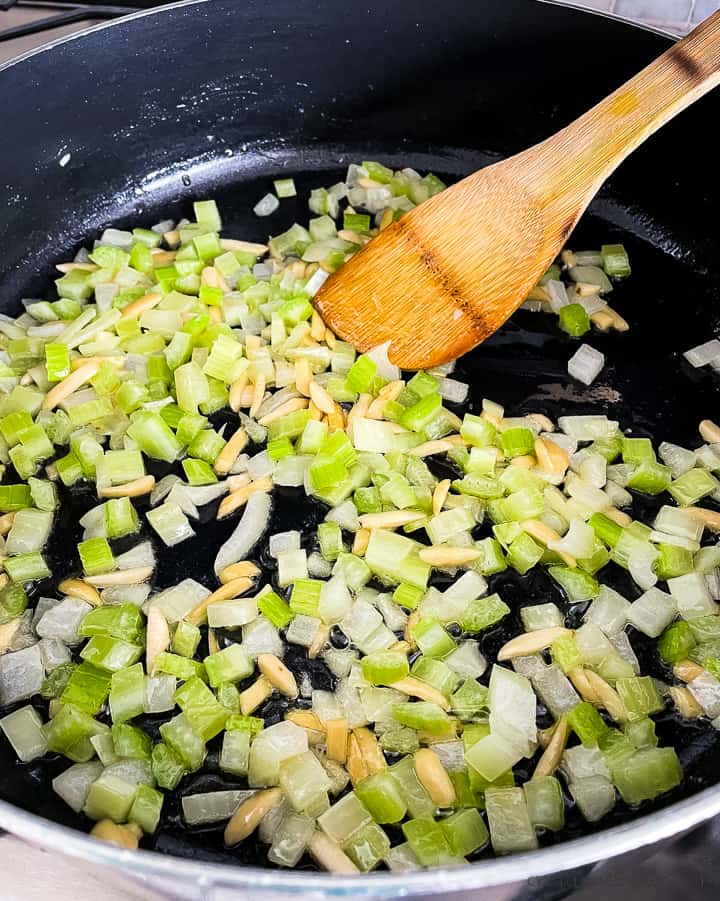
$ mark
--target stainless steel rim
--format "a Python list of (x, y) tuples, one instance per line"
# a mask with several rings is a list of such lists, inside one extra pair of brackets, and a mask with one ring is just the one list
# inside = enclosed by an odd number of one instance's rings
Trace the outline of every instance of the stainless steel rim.
[(591, 835), (552, 847), (460, 868), (401, 874), (367, 874), (357, 877), (339, 877), (321, 873), (283, 871), (191, 861), (146, 851), (128, 851), (93, 839), (75, 830), (59, 825), (0, 801), (0, 826), (33, 844), (78, 858), (118, 868), (139, 877), (197, 885), (252, 889), (256, 893), (282, 891), (289, 894), (312, 891), (319, 895), (382, 897), (395, 897), (412, 894), (444, 894), (455, 891), (500, 885), (559, 872), (594, 863), (670, 838), (720, 813), (720, 786), (715, 786), (649, 816)]
[[(381, 897), (397, 897), (415, 894), (439, 894), (501, 885), (568, 870), (594, 863), (664, 840), (693, 827), (720, 813), (720, 786), (715, 786), (653, 814), (591, 835), (555, 846), (460, 868), (399, 874), (374, 873), (355, 877), (339, 877), (321, 873), (284, 871), (192, 861), (147, 851), (129, 851), (91, 838), (84, 834), (33, 814), (0, 799), (0, 827), (37, 846), (76, 858), (113, 867), (140, 878), (210, 887), (249, 888), (256, 892), (284, 892), (290, 894), (312, 891), (318, 895)], [(9, 61), (0, 67), (0, 71), (63, 43), (81, 38), (88, 33), (113, 27), (130, 19), (161, 14), (167, 9), (204, 4), (210, 0), (181, 0), (162, 8), (139, 12), (115, 21), (94, 26), (43, 45)], [(622, 17), (588, 8), (581, 11), (624, 21)], [(660, 29), (645, 28), (672, 38), (677, 37)], [(566, 7), (562, 0), (538, 0)]]

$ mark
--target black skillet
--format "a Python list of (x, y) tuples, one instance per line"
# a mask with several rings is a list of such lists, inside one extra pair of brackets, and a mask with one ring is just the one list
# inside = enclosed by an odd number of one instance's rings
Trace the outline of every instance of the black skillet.
[[(453, 179), (547, 137), (605, 95), (665, 49), (667, 38), (607, 19), (528, 0), (383, 3), (375, 0), (343, 7), (332, 0), (209, 0), (140, 15), (65, 41), (0, 69), (0, 191), (0, 300), (2, 312), (18, 313), (20, 297), (48, 297), (55, 263), (65, 259), (106, 225), (145, 224), (189, 212), (191, 199), (212, 196), (219, 201), (229, 235), (260, 241), (307, 217), (308, 189), (338, 180), (347, 163), (370, 156), (398, 168), (408, 164)], [(592, 389), (584, 389), (567, 377), (566, 364), (575, 347), (546, 316), (521, 311), (500, 332), (460, 362), (457, 377), (471, 382), (474, 405), (485, 395), (503, 403), (512, 414), (603, 411), (639, 434), (693, 445), (699, 420), (718, 414), (719, 377), (690, 369), (679, 352), (717, 335), (720, 267), (716, 265), (718, 189), (711, 126), (717, 119), (718, 99), (709, 95), (637, 151), (605, 187), (569, 242), (577, 250), (621, 240), (630, 252), (634, 275), (612, 297), (633, 328), (627, 335), (592, 335), (592, 344), (607, 355), (608, 365)], [(645, 820), (648, 829), (619, 828), (578, 843), (514, 859), (524, 877), (598, 859), (662, 836), (702, 818), (698, 804), (680, 804), (675, 828), (670, 811)], [(601, 823), (605, 831), (714, 785), (720, 750), (711, 730), (681, 724), (668, 715), (658, 724), (662, 742), (677, 745), (687, 775), (681, 787), (657, 804), (631, 812), (621, 805)], [(0, 740), (0, 797), (23, 809), (71, 826), (89, 828), (52, 793), (49, 779), (65, 766), (60, 760), (19, 765), (5, 740)], [(158, 835), (143, 845), (202, 861), (259, 864), (266, 855), (252, 842), (226, 853), (218, 829), (189, 833), (180, 826), (178, 797), (168, 799)], [(209, 584), (216, 545), (231, 526), (209, 524), (158, 571), (158, 587), (191, 575)], [(0, 822), (28, 837), (84, 855), (90, 846), (2, 804)], [(510, 628), (518, 628), (520, 606), (559, 597), (541, 576), (525, 580), (498, 577), (498, 586), (516, 609)], [(279, 174), (295, 176), (300, 195), (268, 220), (246, 213)], [(290, 495), (279, 500), (275, 529), (310, 524), (318, 511)], [(481, 885), (512, 877), (514, 865), (507, 861), (464, 870), (452, 884)], [(178, 794), (225, 786), (211, 752), (208, 775), (184, 781)], [(54, 540), (53, 555), (66, 558), (78, 537), (68, 516)], [(598, 831), (571, 812), (567, 830), (543, 845)], [(330, 687), (329, 673), (298, 658), (294, 668), (309, 672), (316, 687)], [(667, 677), (637, 636), (644, 672)], [(484, 640), (490, 654), (505, 638), (502, 629)], [(93, 505), (90, 493), (74, 496), (74, 511)], [(418, 879), (417, 889), (436, 892), (441, 886)], [(264, 713), (277, 718), (283, 711), (271, 705)], [(720, 807), (710, 792), (707, 812)], [(105, 848), (101, 857), (117, 862)]]

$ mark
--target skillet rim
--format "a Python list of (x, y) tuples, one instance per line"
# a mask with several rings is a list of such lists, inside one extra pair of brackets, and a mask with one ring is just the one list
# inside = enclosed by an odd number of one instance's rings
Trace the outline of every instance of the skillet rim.
[[(483, 861), (460, 868), (425, 870), (414, 873), (374, 873), (342, 877), (320, 872), (283, 870), (243, 865), (235, 866), (187, 859), (145, 850), (131, 851), (93, 839), (89, 835), (27, 811), (0, 798), (0, 828), (45, 849), (57, 851), (73, 858), (110, 866), (137, 878), (163, 880), (162, 887), (191, 881), (195, 888), (244, 888), (261, 893), (283, 890), (291, 894), (309, 890), (323, 895), (366, 897), (397, 897), (416, 893), (435, 894), (528, 882), (534, 878), (569, 871), (642, 848), (680, 834), (720, 813), (720, 787), (720, 782), (688, 798), (620, 825), (592, 834), (529, 852)], [(161, 7), (138, 11), (113, 21), (101, 23), (53, 40), (0, 64), (0, 74), (38, 55), (91, 34), (148, 16), (161, 15), (168, 11), (207, 4), (212, 0), (179, 0)], [(562, 0), (536, 0), (583, 14), (596, 15), (676, 41), (677, 35), (664, 29), (631, 22), (619, 15), (585, 6), (570, 6)]]

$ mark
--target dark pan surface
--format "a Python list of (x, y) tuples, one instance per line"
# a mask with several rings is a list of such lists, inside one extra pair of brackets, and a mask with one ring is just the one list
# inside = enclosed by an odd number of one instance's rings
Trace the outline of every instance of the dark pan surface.
[[(59, 261), (107, 224), (145, 223), (187, 212), (191, 199), (213, 195), (222, 207), (228, 234), (259, 240), (309, 216), (304, 202), (310, 188), (336, 181), (346, 163), (371, 156), (396, 167), (411, 165), (454, 178), (539, 140), (575, 116), (663, 49), (664, 39), (610, 22), (522, 0), (495, 5), (446, 2), (440, 18), (435, 3), (422, 2), (388, 8), (374, 0), (345, 20), (330, 2), (276, 2), (243, 6), (217, 0), (126, 22), (67, 43), (0, 73), (0, 114), (23, 139), (0, 143), (0, 183), (6, 195), (0, 218), (2, 311), (16, 312), (19, 296), (47, 296), (52, 262)], [(461, 362), (456, 376), (471, 383), (474, 406), (485, 396), (504, 403), (510, 413), (605, 412), (639, 434), (693, 445), (699, 419), (718, 415), (719, 379), (690, 370), (678, 353), (711, 337), (719, 329), (716, 212), (718, 195), (713, 150), (702, 129), (718, 109), (712, 96), (672, 124), (625, 164), (592, 207), (569, 243), (577, 250), (623, 240), (630, 252), (634, 275), (614, 293), (613, 303), (633, 325), (628, 335), (592, 335), (589, 342), (607, 355), (608, 366), (590, 390), (568, 380), (565, 366), (576, 345), (557, 331), (549, 317), (522, 311), (495, 336)], [(0, 741), (0, 797), (43, 816), (87, 829), (51, 791), (50, 779), (65, 766), (61, 760), (19, 765), (4, 739)], [(669, 713), (657, 726), (662, 743), (676, 744), (686, 772), (685, 783), (663, 805), (715, 782), (720, 749), (710, 728), (676, 722)], [(191, 834), (180, 828), (179, 799), (168, 799), (154, 846), (160, 851), (211, 860), (257, 862), (265, 858), (252, 843), (224, 852), (219, 828)], [(211, 586), (214, 550), (235, 523), (214, 524), (206, 507), (207, 528), (157, 572), (158, 588), (190, 575)], [(562, 599), (543, 574), (523, 579), (502, 575), (490, 581), (517, 610), (525, 604)], [(295, 174), (301, 199), (284, 203), (268, 221), (245, 212), (267, 191), (271, 175)], [(320, 510), (289, 492), (277, 501), (274, 530), (310, 526)], [(186, 778), (178, 793), (228, 786), (211, 752), (207, 775)], [(296, 672), (309, 672), (315, 687), (331, 687), (328, 671), (291, 656)], [(638, 636), (631, 636), (645, 672), (668, 678)], [(68, 528), (57, 531), (52, 555), (65, 558), (79, 536)], [(485, 637), (486, 651), (494, 652), (520, 620), (516, 611), (512, 622)], [(629, 811), (621, 805), (601, 823), (604, 828), (651, 810)], [(608, 580), (631, 599), (640, 593), (608, 567)], [(562, 838), (593, 831), (574, 813)], [(73, 496), (74, 511), (94, 505), (91, 494)], [(280, 717), (283, 711), (273, 701), (266, 713)]]

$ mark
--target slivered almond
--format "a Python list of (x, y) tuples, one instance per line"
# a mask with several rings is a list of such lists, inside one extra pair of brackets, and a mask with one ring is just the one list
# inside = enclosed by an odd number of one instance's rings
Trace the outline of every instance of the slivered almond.
[[(560, 535), (556, 531), (539, 520), (527, 520), (520, 523), (521, 528), (528, 534), (542, 543), (547, 546), (552, 543), (562, 540)], [(561, 550), (554, 551), (564, 560), (569, 567), (576, 568), (577, 562), (573, 556)]]
[(302, 710), (297, 709), (289, 710), (285, 715), (285, 719), (290, 721), (304, 729), (324, 733), (326, 730), (326, 726), (320, 720), (315, 713), (309, 710)]
[(424, 457), (444, 453), (452, 449), (455, 445), (465, 443), (460, 435), (454, 435), (445, 438), (429, 441), (410, 449), (408, 452), (411, 456)]
[(263, 400), (265, 391), (266, 381), (265, 375), (261, 373), (256, 373), (253, 389), (252, 401), (249, 412), (249, 415), (254, 418), (257, 414)]
[(158, 305), (162, 299), (162, 295), (158, 293), (148, 293), (132, 302), (122, 309), (121, 314), (122, 319), (136, 318), (146, 311), (151, 309)]
[(311, 323), (311, 327), (310, 336), (316, 341), (320, 341), (324, 338), (326, 326), (319, 313), (315, 308), (314, 308)]
[[(8, 651), (21, 624), (21, 617), (17, 617), (9, 622), (0, 625), (0, 655)], [(5, 578), (2, 582), (2, 588), (9, 582), (8, 577), (2, 574)]]
[(266, 426), (275, 421), (293, 412), (300, 410), (307, 409), (309, 401), (305, 398), (291, 398), (257, 421), (261, 425)]
[(201, 273), (201, 284), (220, 289), (225, 293), (229, 292), (229, 287), (222, 276), (214, 266), (205, 266)]
[(73, 372), (85, 365), (89, 363), (97, 363), (101, 366), (104, 362), (110, 364), (118, 368), (123, 368), (125, 361), (125, 355), (111, 355), (83, 356), (72, 358), (70, 362), (70, 367)]
[(287, 697), (296, 698), (299, 693), (297, 683), (293, 674), (276, 655), (269, 653), (259, 654), (257, 660), (257, 664), (260, 671), (268, 680), (271, 685)]
[(278, 788), (271, 788), (256, 792), (244, 802), (240, 806), (227, 824), (224, 833), (224, 844), (229, 847), (237, 844), (249, 837), (255, 830), (266, 815), (283, 800), (283, 792)]
[(249, 440), (247, 433), (244, 428), (240, 427), (235, 432), (223, 448), (215, 461), (214, 469), (217, 474), (226, 475), (231, 469), (237, 458), (247, 445)]
[(713, 532), (720, 532), (720, 512), (714, 511), (700, 507), (693, 506), (682, 508), (683, 511), (693, 517), (697, 522), (701, 522), (706, 528)]
[(627, 321), (614, 309), (607, 305), (602, 311), (612, 318), (612, 326), (615, 330), (623, 332), (628, 331), (630, 327)]
[(536, 779), (553, 774), (559, 765), (565, 749), (569, 735), (569, 726), (566, 715), (563, 715), (558, 721), (553, 731), (552, 736), (539, 761), (535, 769), (531, 778)]
[(260, 575), (261, 571), (257, 565), (250, 561), (239, 561), (224, 568), (219, 574), (219, 579), (222, 584), (226, 584), (234, 580), (241, 578), (255, 578)]
[(209, 654), (213, 654), (220, 651), (220, 647), (217, 636), (216, 632), (213, 628), (208, 628), (207, 636), (208, 644), (208, 648)]
[(173, 250), (167, 250), (156, 249), (152, 251), (152, 263), (153, 269), (170, 265), (176, 259), (177, 252)]
[(223, 499), (218, 509), (217, 515), (217, 519), (221, 519), (229, 515), (246, 504), (250, 496), (255, 493), (262, 492), (270, 492), (273, 487), (272, 476), (265, 476), (238, 489), (232, 492)]
[(167, 621), (158, 607), (152, 605), (148, 610), (146, 640), (146, 673), (152, 673), (155, 659), (161, 653), (167, 650), (170, 645), (170, 633)]
[(321, 410), (311, 401), (308, 406), (310, 413), (313, 420), (319, 421), (323, 420), (324, 416)]
[(240, 705), (241, 713), (245, 716), (250, 715), (268, 699), (272, 695), (273, 687), (269, 680), (263, 674), (248, 688), (240, 693)]
[(139, 841), (142, 836), (142, 829), (134, 823), (130, 823), (121, 825), (115, 823), (109, 819), (103, 819), (95, 823), (89, 834), (95, 839), (130, 850), (137, 850), (139, 846)]
[(207, 614), (207, 609), (211, 604), (232, 599), (242, 595), (254, 586), (253, 579), (246, 577), (240, 577), (232, 580), (224, 584), (201, 601), (185, 616), (186, 621), (197, 625), (205, 621)]
[(624, 721), (628, 717), (621, 699), (617, 692), (601, 677), (591, 669), (585, 669), (585, 674), (592, 691), (598, 699), (599, 705), (605, 708), (612, 718), (619, 722)]
[(583, 699), (593, 704), (598, 704), (599, 700), (590, 683), (587, 677), (587, 672), (585, 668), (581, 667), (577, 667), (568, 673), (568, 677), (576, 689)]
[(80, 579), (67, 579), (58, 584), (58, 591), (67, 596), (78, 598), (95, 607), (102, 605), (102, 600), (97, 590), (91, 585)]
[(76, 270), (88, 271), (90, 272), (99, 270), (99, 266), (93, 263), (85, 262), (77, 262), (73, 261), (71, 262), (67, 262), (56, 264), (56, 269), (63, 273), (67, 273)]
[(355, 419), (359, 417), (362, 418), (366, 417), (370, 406), (373, 401), (372, 395), (364, 393), (359, 395), (358, 399), (353, 406), (347, 415), (347, 425), (351, 439), (352, 437), (352, 426)]
[(291, 264), (290, 268), (293, 275), (296, 279), (300, 279), (305, 278), (306, 264), (299, 260), (297, 260)]
[(502, 418), (484, 409), (481, 414), (481, 418), (485, 419), (493, 425), (499, 430), (503, 422)]
[(310, 385), (313, 380), (313, 373), (311, 364), (308, 358), (302, 358), (295, 361), (294, 365), (295, 383), (297, 390), (306, 397), (310, 397)]
[(672, 686), (667, 690), (679, 713), (685, 718), (692, 719), (700, 717), (704, 715), (704, 711), (688, 688), (681, 686)]
[(410, 645), (407, 641), (403, 640), (399, 640), (396, 642), (387, 649), (389, 651), (405, 654), (407, 656), (411, 650)]
[(335, 410), (335, 403), (328, 393), (323, 387), (313, 380), (309, 386), (309, 395), (315, 405), (325, 414), (332, 414)]
[(392, 224), (394, 216), (392, 209), (388, 208), (383, 213), (380, 221), (379, 230), (382, 231), (384, 230)]
[(530, 470), (536, 465), (537, 461), (535, 457), (531, 455), (523, 455), (515, 457), (510, 460), (510, 465)]
[(337, 843), (320, 831), (314, 831), (308, 842), (308, 851), (318, 865), (326, 871), (336, 875), (355, 875), (361, 873), (358, 868)]
[(412, 697), (416, 697), (429, 702), (435, 703), (443, 709), (448, 710), (450, 706), (448, 700), (440, 691), (429, 684), (413, 676), (408, 676), (394, 683), (390, 687)]
[(569, 456), (566, 451), (553, 441), (540, 438), (536, 438), (534, 444), (535, 456), (537, 460), (538, 468), (543, 471), (563, 475), (567, 470), (569, 466)]
[(420, 619), (420, 612), (415, 609), (408, 617), (404, 631), (404, 639), (409, 646), (410, 650), (414, 650), (417, 646), (412, 634), (413, 630), (419, 621)]
[(87, 382), (97, 374), (101, 364), (96, 360), (91, 360), (81, 366), (52, 388), (45, 397), (42, 403), (43, 410), (53, 410), (67, 397)]
[(327, 757), (342, 764), (346, 762), (347, 757), (348, 739), (349, 735), (347, 719), (343, 717), (338, 719), (330, 720), (326, 723), (327, 738), (326, 739), (326, 749)]
[(551, 433), (555, 431), (555, 426), (551, 419), (544, 414), (540, 413), (531, 413), (527, 415), (536, 425), (541, 432)]
[(599, 330), (604, 332), (610, 330), (613, 326), (614, 318), (603, 309), (590, 314), (591, 321)]
[(85, 582), (98, 588), (103, 588), (124, 585), (138, 584), (147, 581), (152, 575), (154, 568), (150, 566), (115, 571), (110, 573), (83, 577)]
[(312, 641), (307, 651), (309, 659), (316, 659), (325, 647), (326, 644), (329, 638), (330, 628), (327, 624), (321, 624), (318, 628)]
[(609, 507), (603, 511), (604, 515), (623, 527), (627, 527), (633, 522), (632, 517), (620, 510), (614, 507)]
[(366, 727), (360, 727), (353, 730), (353, 734), (357, 740), (358, 746), (369, 775), (373, 775), (386, 769), (388, 765), (386, 761), (382, 750), (374, 733)]
[(448, 567), (461, 566), (475, 561), (483, 557), (483, 551), (473, 548), (456, 547), (439, 545), (421, 549), (418, 555), (420, 559), (429, 564), (436, 567)]
[(229, 393), (229, 405), (234, 412), (238, 412), (242, 405), (243, 395), (249, 379), (247, 371), (237, 379), (231, 385)]
[(395, 401), (402, 392), (405, 386), (405, 382), (399, 379), (391, 381), (382, 387), (377, 396), (389, 401)]
[(330, 349), (330, 350), (334, 350), (336, 345), (336, 337), (333, 331), (328, 327), (327, 327), (325, 332), (324, 339), (325, 342)]
[(674, 664), (673, 669), (674, 676), (684, 682), (690, 682), (702, 674), (704, 671), (702, 667), (696, 663), (690, 660), (683, 660)]
[(13, 524), (16, 515), (16, 511), (11, 511), (0, 516), (0, 536), (5, 536), (10, 530)]
[(220, 243), (221, 249), (228, 251), (248, 253), (260, 257), (264, 256), (268, 251), (268, 245), (259, 243), (254, 243), (236, 239), (221, 238)]
[(557, 726), (557, 723), (553, 723), (551, 726), (545, 729), (538, 729), (537, 736), (539, 746), (543, 749), (547, 748), (551, 740)]
[(213, 322), (218, 323), (224, 321), (224, 316), (223, 312), (221, 308), (216, 306), (211, 306), (208, 311), (210, 317)]
[(355, 785), (364, 780), (369, 774), (368, 767), (364, 760), (356, 735), (352, 732), (348, 737), (347, 750), (347, 757), (346, 768), (351, 780), (352, 784)]
[(122, 485), (112, 486), (108, 486), (98, 489), (98, 497), (110, 498), (131, 497), (143, 496), (152, 492), (155, 486), (155, 477), (152, 475), (147, 475)]
[(527, 632), (512, 639), (502, 646), (497, 655), (498, 662), (520, 657), (533, 655), (549, 647), (559, 638), (569, 635), (574, 635), (573, 630), (562, 627), (554, 627)]
[(710, 444), (720, 443), (720, 426), (711, 420), (707, 419), (701, 422), (699, 426), (699, 432), (704, 441)]
[(389, 401), (381, 397), (377, 397), (369, 404), (365, 415), (368, 419), (379, 420), (384, 419), (385, 409)]
[(566, 249), (561, 252), (561, 261), (566, 267), (571, 268), (575, 267), (577, 265), (577, 261), (574, 252)]
[(454, 805), (456, 798), (454, 786), (438, 755), (430, 748), (421, 748), (415, 752), (413, 762), (415, 773), (435, 805), (439, 808), (448, 808)]
[(377, 528), (386, 529), (396, 528), (426, 517), (424, 512), (417, 510), (399, 510), (397, 511), (389, 511), (381, 513), (374, 513), (364, 514), (359, 517), (360, 526), (367, 529), (373, 529)]
[(365, 528), (360, 528), (355, 534), (352, 549), (352, 553), (357, 556), (363, 556), (369, 543), (371, 533), (369, 529)]
[(432, 499), (432, 509), (434, 515), (438, 515), (442, 510), (451, 485), (451, 479), (445, 479), (438, 482), (435, 488)]
[(327, 414), (328, 431), (333, 432), (342, 431), (345, 427), (346, 423), (345, 416), (345, 412), (339, 404), (335, 404), (335, 408), (332, 412)]

